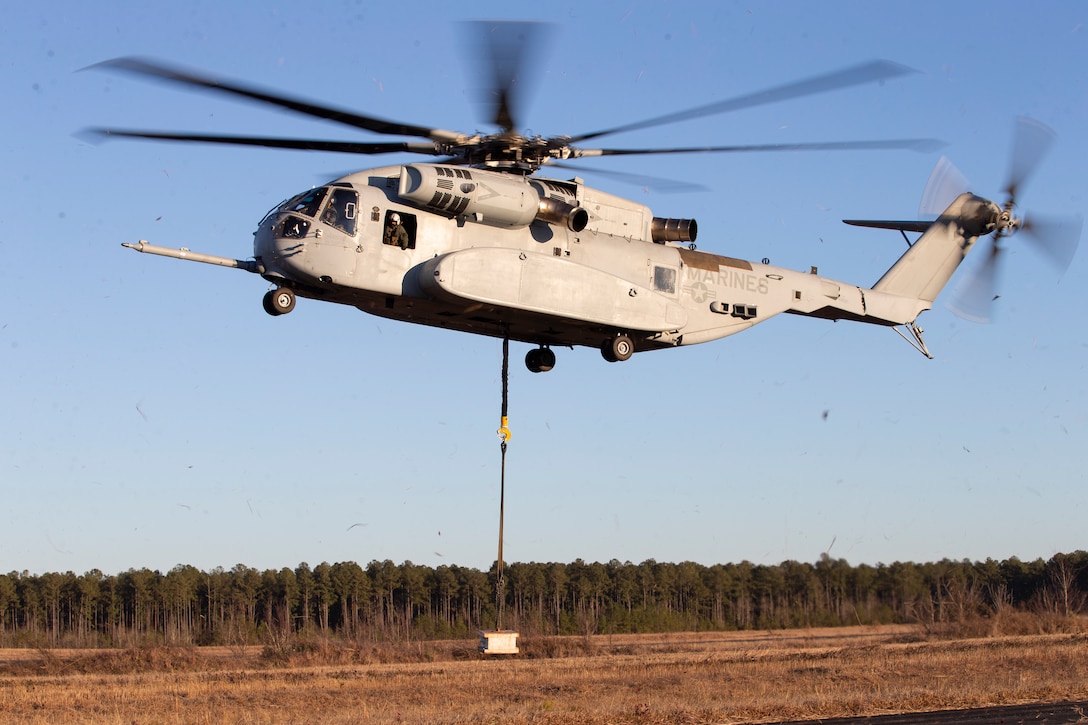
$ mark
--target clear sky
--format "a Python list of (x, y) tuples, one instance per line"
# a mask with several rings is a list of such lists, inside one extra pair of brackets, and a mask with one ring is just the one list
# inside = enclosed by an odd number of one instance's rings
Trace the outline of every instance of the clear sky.
[[(267, 282), (241, 272), (135, 254), (119, 244), (139, 240), (241, 259), (252, 254), (251, 233), (264, 212), (287, 196), (345, 172), (409, 159), (123, 141), (94, 146), (75, 134), (90, 125), (375, 141), (371, 135), (245, 103), (84, 68), (115, 56), (145, 55), (390, 119), (463, 131), (490, 130), (473, 98), (478, 76), (458, 37), (457, 20), (500, 17), (552, 21), (553, 41), (536, 62), (539, 84), (524, 114), (529, 130), (549, 135), (588, 132), (715, 101), (881, 57), (907, 65), (920, 73), (845, 91), (610, 137), (608, 145), (625, 147), (935, 137), (978, 192), (1001, 201), (1015, 117), (1030, 114), (1058, 131), (1054, 149), (1020, 196), (1024, 209), (1085, 214), (1088, 197), (1088, 3), (955, 2), (636, 2), (476, 3), (388, 2), (62, 2), (8, 6), (0, 58), (0, 174), (6, 198), (0, 213), (0, 571), (255, 566), (379, 559), (486, 567), (496, 558), (501, 341), (371, 318), (355, 310), (301, 299), (291, 315), (272, 319), (260, 307)], [(941, 302), (920, 319), (935, 360), (927, 360), (887, 328), (782, 316), (731, 339), (606, 363), (594, 349), (559, 350), (554, 372), (532, 376), (520, 362), (528, 347), (513, 344), (505, 554), (508, 561), (814, 561), (825, 551), (854, 563), (1048, 556), (1087, 547), (1088, 337), (1082, 293), (1088, 269), (1084, 248), (1062, 278), (1014, 237), (992, 325), (955, 318)], [(938, 153), (822, 153), (586, 159), (587, 183), (649, 204), (658, 216), (697, 218), (700, 249), (777, 264), (869, 287), (906, 247), (896, 232), (846, 227), (842, 218), (913, 218)], [(595, 167), (694, 181), (708, 191), (667, 195), (591, 174)]]

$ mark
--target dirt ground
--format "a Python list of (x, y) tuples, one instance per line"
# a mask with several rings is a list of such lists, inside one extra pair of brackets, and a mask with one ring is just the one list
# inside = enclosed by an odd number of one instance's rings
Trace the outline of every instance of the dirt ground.
[[(0, 723), (304, 723), (545, 723), (551, 725), (622, 723), (753, 723), (882, 716), (945, 710), (1088, 700), (1088, 635), (1077, 634), (930, 641), (912, 627), (861, 627), (830, 629), (523, 640), (521, 656), (488, 658), (475, 652), (475, 641), (417, 643), (408, 660), (384, 661), (389, 652), (334, 648), (316, 658), (270, 659), (262, 647), (107, 651), (59, 650), (0, 650)], [(1048, 717), (1047, 722), (1076, 722)]]

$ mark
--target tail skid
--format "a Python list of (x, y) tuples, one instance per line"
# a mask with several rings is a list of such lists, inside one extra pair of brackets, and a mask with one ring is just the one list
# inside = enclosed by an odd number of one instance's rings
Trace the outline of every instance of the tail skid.
[[(892, 327), (896, 332), (913, 347), (924, 355), (929, 359), (933, 359), (933, 355), (929, 351), (922, 336), (924, 331), (914, 321), (906, 325)], [(910, 336), (904, 333), (903, 329), (906, 329)]]

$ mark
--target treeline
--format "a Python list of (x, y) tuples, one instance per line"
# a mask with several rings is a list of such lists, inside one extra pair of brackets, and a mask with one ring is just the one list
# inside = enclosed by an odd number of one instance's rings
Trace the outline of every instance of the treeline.
[(476, 631), (501, 625), (528, 635), (620, 633), (780, 628), (892, 623), (959, 623), (1028, 614), (1070, 618), (1082, 613), (1088, 601), (1088, 551), (1025, 562), (1018, 559), (854, 566), (826, 555), (814, 564), (786, 561), (776, 565), (631, 562), (515, 563), (506, 566), (502, 602), (496, 597), (496, 572), (455, 566), (433, 567), (373, 560), (364, 568), (354, 561), (261, 571), (242, 565), (205, 571), (182, 564), (164, 573), (144, 568), (108, 575), (96, 570), (85, 573), (0, 573), (0, 647), (128, 647), (153, 644), (200, 645), (282, 644), (309, 637), (365, 642), (474, 637)]

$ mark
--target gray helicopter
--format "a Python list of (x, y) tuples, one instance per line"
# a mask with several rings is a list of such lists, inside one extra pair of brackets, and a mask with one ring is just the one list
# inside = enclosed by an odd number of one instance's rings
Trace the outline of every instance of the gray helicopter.
[[(928, 139), (751, 146), (715, 146), (648, 149), (583, 148), (580, 144), (603, 136), (894, 78), (910, 70), (881, 60), (680, 112), (577, 136), (525, 137), (516, 130), (517, 82), (531, 25), (490, 23), (484, 36), (492, 57), (491, 120), (500, 130), (492, 135), (472, 135), (369, 117), (137, 58), (117, 59), (93, 66), (232, 95), (380, 134), (421, 138), (425, 141), (351, 142), (109, 129), (91, 130), (98, 136), (372, 154), (409, 153), (438, 157), (437, 162), (399, 164), (356, 172), (288, 199), (264, 216), (254, 234), (253, 259), (240, 260), (161, 247), (143, 241), (123, 245), (141, 252), (241, 269), (261, 276), (275, 286), (263, 298), (264, 309), (273, 316), (291, 313), (298, 297), (348, 305), (381, 317), (530, 343), (524, 364), (534, 373), (553, 369), (556, 347), (593, 346), (610, 362), (629, 360), (633, 353), (696, 344), (730, 336), (784, 313), (834, 320), (854, 320), (893, 328), (929, 358), (916, 318), (932, 304), (976, 241), (987, 234), (995, 238), (990, 254), (963, 307), (981, 318), (991, 291), (1001, 240), (1027, 225), (1013, 213), (1017, 191), (1044, 152), (1053, 134), (1036, 122), (1021, 122), (1004, 205), (957, 189), (956, 174), (945, 174), (930, 197), (947, 196), (935, 221), (846, 221), (855, 224), (921, 235), (871, 288), (783, 268), (699, 251), (694, 247), (698, 229), (695, 219), (658, 217), (645, 205), (586, 186), (580, 178), (558, 180), (535, 175), (546, 166), (566, 168), (569, 160), (610, 155), (752, 151), (904, 149), (930, 152), (941, 144)], [(1036, 235), (1060, 264), (1068, 264), (1080, 235), (1079, 218), (1035, 225)]]

